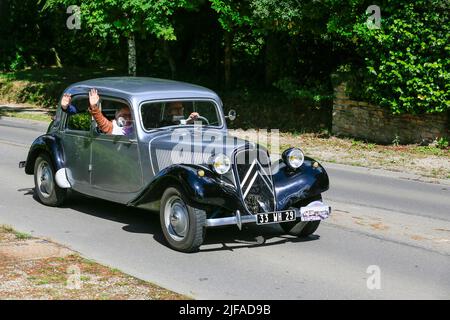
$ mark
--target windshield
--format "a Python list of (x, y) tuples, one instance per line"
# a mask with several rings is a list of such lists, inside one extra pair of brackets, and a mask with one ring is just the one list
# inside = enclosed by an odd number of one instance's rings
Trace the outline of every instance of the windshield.
[(148, 130), (165, 127), (174, 126), (192, 125), (221, 126), (222, 123), (219, 112), (215, 103), (211, 101), (199, 100), (175, 100), (171, 101), (153, 102), (143, 104), (140, 108), (144, 130)]

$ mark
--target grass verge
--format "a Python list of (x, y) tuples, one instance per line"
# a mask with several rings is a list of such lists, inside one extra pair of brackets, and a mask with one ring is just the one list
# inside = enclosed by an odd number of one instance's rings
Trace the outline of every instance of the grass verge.
[(20, 71), (0, 74), (0, 102), (5, 103), (11, 102), (14, 103), (26, 103), (48, 109), (54, 108), (63, 90), (69, 85), (79, 81), (98, 77), (102, 77), (122, 75), (122, 72), (114, 68), (104, 68), (100, 67), (95, 69), (67, 67), (63, 68), (52, 67), (54, 68), (36, 69), (27, 69)]
[(84, 258), (77, 253), (52, 242), (32, 237), (28, 234), (16, 231), (10, 226), (0, 225), (0, 299), (22, 299), (77, 300), (81, 299), (92, 300), (118, 300), (135, 299), (158, 300), (183, 300), (189, 298), (128, 275), (120, 271)]
[(36, 113), (37, 112), (16, 111), (5, 111), (0, 108), (0, 118), (3, 117), (11, 117), (30, 120), (40, 121), (49, 123), (51, 122), (52, 114), (51, 112), (42, 112)]

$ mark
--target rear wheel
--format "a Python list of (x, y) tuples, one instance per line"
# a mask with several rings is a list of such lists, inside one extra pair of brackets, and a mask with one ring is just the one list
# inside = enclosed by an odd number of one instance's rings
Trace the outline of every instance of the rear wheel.
[(164, 192), (161, 199), (160, 214), (160, 220), (162, 229), (164, 236), (170, 247), (178, 251), (187, 252), (193, 252), (198, 250), (204, 239), (205, 234), (206, 216), (206, 212), (202, 210), (187, 205), (183, 199), (181, 192), (176, 187), (169, 187)]
[[(300, 237), (306, 237), (312, 234), (316, 231), (320, 224), (320, 220), (318, 221), (313, 221), (305, 222), (301, 221), (299, 222), (295, 222), (281, 223), (280, 225), (285, 232), (292, 235)], [(322, 201), (322, 197), (320, 195), (300, 204), (300, 206), (305, 206), (315, 201)]]
[(43, 153), (38, 156), (35, 162), (34, 171), (34, 175), (35, 189), (34, 187), (35, 196), (44, 204), (50, 206), (57, 206), (61, 205), (64, 201), (66, 197), (66, 190), (61, 188), (56, 184), (55, 177), (55, 170), (52, 162), (50, 158), (47, 154)]

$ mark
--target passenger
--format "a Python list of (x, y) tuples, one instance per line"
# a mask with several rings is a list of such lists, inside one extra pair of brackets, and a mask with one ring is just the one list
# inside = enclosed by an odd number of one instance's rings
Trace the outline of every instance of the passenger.
[[(100, 100), (100, 98), (96, 89), (91, 89), (89, 93), (89, 106), (88, 110), (91, 114), (96, 122), (98, 127), (103, 133), (117, 135), (131, 135), (133, 132), (133, 123), (130, 110), (128, 106), (125, 106), (120, 109), (116, 111), (114, 120), (108, 120), (102, 113), (98, 105)], [(71, 100), (71, 95), (66, 93), (62, 96), (61, 105), (62, 109), (69, 114), (74, 114), (78, 112), (78, 111), (74, 105), (70, 104)]]

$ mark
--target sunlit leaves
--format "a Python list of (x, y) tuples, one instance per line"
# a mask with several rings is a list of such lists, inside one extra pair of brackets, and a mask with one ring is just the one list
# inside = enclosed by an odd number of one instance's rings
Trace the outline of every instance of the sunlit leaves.
[[(175, 32), (171, 18), (177, 8), (190, 7), (187, 0), (80, 0), (80, 4), (83, 27), (87, 29), (93, 36), (108, 37), (116, 40), (121, 36), (127, 37), (129, 34), (137, 32), (145, 34), (152, 34), (159, 38), (167, 40), (172, 40), (176, 39)], [(57, 10), (61, 8), (72, 4), (73, 0), (47, 0), (44, 9), (50, 9)]]

